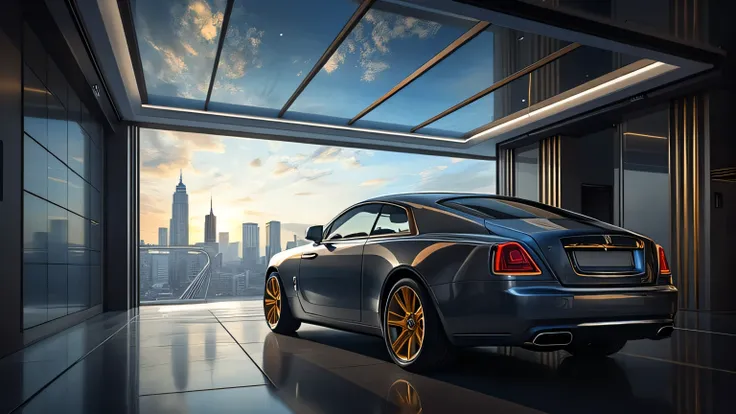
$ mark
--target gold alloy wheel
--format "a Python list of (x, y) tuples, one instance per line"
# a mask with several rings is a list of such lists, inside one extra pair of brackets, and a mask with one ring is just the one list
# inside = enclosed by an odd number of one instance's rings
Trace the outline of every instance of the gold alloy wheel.
[(281, 295), (279, 282), (276, 276), (271, 276), (268, 280), (266, 284), (264, 303), (264, 309), (266, 316), (266, 320), (271, 328), (275, 328), (279, 321), (281, 313)]
[(410, 362), (414, 360), (422, 349), (425, 329), (423, 308), (418, 294), (409, 286), (402, 286), (391, 296), (388, 306), (388, 311), (386, 319), (386, 330), (393, 352), (398, 359), (403, 362)]
[(402, 413), (407, 413), (418, 414), (422, 413), (422, 406), (419, 394), (409, 382), (403, 379), (399, 379), (392, 384), (389, 391), (387, 400), (399, 407)]

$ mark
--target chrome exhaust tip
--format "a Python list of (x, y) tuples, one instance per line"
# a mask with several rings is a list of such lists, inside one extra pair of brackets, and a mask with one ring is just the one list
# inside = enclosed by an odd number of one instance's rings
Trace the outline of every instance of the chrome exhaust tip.
[(552, 332), (542, 332), (536, 335), (532, 341), (533, 345), (542, 347), (561, 346), (565, 346), (570, 344), (573, 340), (573, 336), (571, 332), (567, 331), (554, 331)]
[(658, 338), (662, 338), (662, 339), (671, 337), (672, 334), (675, 328), (671, 325), (660, 327), (656, 335)]

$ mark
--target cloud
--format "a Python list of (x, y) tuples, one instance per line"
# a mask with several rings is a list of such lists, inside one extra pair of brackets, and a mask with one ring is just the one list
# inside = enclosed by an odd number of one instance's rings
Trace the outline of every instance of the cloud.
[(177, 55), (175, 51), (169, 47), (156, 45), (151, 39), (146, 39), (147, 43), (161, 54), (165, 62), (168, 67), (169, 73), (163, 72), (159, 75), (159, 78), (170, 83), (176, 81), (178, 75), (180, 75), (187, 70), (188, 67), (183, 58)]
[(297, 167), (293, 165), (283, 161), (279, 161), (278, 163), (277, 161), (276, 167), (273, 172), (274, 176), (279, 176), (287, 174), (293, 172), (297, 170)]
[(302, 176), (302, 180), (303, 179), (307, 181), (313, 181), (318, 179), (332, 174), (334, 172), (331, 170), (321, 170), (323, 171), (318, 171), (310, 173), (308, 173)]
[(152, 176), (178, 178), (179, 169), (190, 169), (194, 154), (198, 152), (208, 152), (223, 153), (225, 148), (221, 138), (203, 134), (169, 131), (141, 129), (141, 138), (140, 158), (141, 166), (141, 177), (144, 178), (148, 175)]
[(345, 62), (346, 55), (345, 51), (338, 48), (330, 57), (323, 67), (323, 68), (327, 73), (331, 73), (338, 69), (341, 64)]
[(255, 158), (250, 162), (250, 166), (253, 167), (261, 167), (262, 165), (262, 160), (259, 158)]
[(333, 54), (322, 68), (328, 73), (332, 73), (339, 69), (348, 59), (352, 55), (357, 56), (357, 64), (362, 68), (361, 81), (369, 82), (373, 81), (383, 72), (390, 68), (389, 64), (381, 59), (391, 53), (391, 43), (396, 39), (414, 38), (421, 39), (428, 39), (437, 34), (441, 27), (440, 23), (371, 9), (355, 27), (348, 37)]
[(298, 192), (293, 194), (295, 195), (293, 196), (310, 196), (315, 194), (312, 192)]
[(182, 41), (182, 45), (187, 52), (191, 55), (196, 56), (198, 56), (198, 52), (188, 43)]
[(382, 186), (389, 182), (391, 180), (383, 179), (370, 179), (372, 180), (368, 180), (361, 183), (360, 186)]
[(449, 172), (432, 175), (423, 180), (415, 191), (446, 191), (450, 189), (454, 191), (464, 191), (495, 192), (495, 181), (496, 181), (494, 164), (492, 162), (480, 161), (471, 161), (467, 167), (459, 171)]
[(208, 3), (201, 1), (191, 1), (188, 7), (188, 13), (182, 17), (181, 26), (186, 27), (193, 26), (206, 41), (213, 42), (218, 34), (218, 28), (222, 25), (224, 16), (222, 12), (213, 13)]
[(233, 201), (240, 203), (246, 203), (255, 201), (252, 197), (248, 196), (244, 196), (246, 197), (242, 197), (235, 200)]
[(342, 152), (342, 148), (334, 147), (322, 146), (316, 149), (310, 158), (314, 163), (324, 163), (333, 162), (339, 160), (338, 155)]
[(220, 62), (219, 68), (227, 79), (239, 79), (245, 76), (250, 68), (262, 68), (262, 63), (260, 56), (260, 47), (265, 32), (253, 26), (248, 27), (243, 34), (240, 26), (233, 26), (228, 28), (225, 43), (227, 52), (223, 57)]
[(255, 210), (251, 210), (247, 209), (242, 211), (245, 216), (261, 216), (265, 215), (265, 213), (261, 211)]
[(451, 158), (451, 163), (456, 164), (454, 163), (459, 163), (465, 161), (465, 159), (461, 158)]
[(436, 167), (436, 168), (441, 171), (442, 171), (448, 168), (447, 166), (441, 165), (439, 166)]

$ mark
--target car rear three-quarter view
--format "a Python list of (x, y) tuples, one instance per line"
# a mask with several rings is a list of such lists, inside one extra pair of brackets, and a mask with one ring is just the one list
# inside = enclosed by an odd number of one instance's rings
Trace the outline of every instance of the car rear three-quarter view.
[(430, 369), (442, 363), (455, 347), (505, 345), (547, 351), (563, 349), (575, 355), (604, 356), (618, 352), (629, 340), (666, 338), (671, 335), (678, 297), (662, 246), (645, 237), (585, 216), (527, 200), (489, 195), (448, 193), (417, 193), (386, 196), (364, 201), (344, 211), (326, 226), (311, 226), (306, 237), (313, 243), (280, 253), (269, 263), (264, 304), (269, 326), (278, 333), (294, 333), (302, 321), (343, 329), (382, 336), (394, 362), (411, 370)]

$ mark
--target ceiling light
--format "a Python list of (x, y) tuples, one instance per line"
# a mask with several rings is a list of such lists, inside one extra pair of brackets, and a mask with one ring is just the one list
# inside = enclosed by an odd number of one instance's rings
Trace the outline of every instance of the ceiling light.
[(660, 62), (656, 62), (649, 65), (598, 85), (530, 112), (526, 115), (522, 115), (516, 118), (492, 127), (476, 134), (469, 138), (468, 141), (486, 137), (494, 132), (504, 129), (516, 124), (533, 119), (541, 114), (552, 110), (561, 106), (566, 105), (592, 94), (606, 89), (630, 79), (644, 74), (655, 69), (665, 66), (665, 73), (678, 68), (679, 67)]
[(635, 136), (649, 138), (658, 139), (662, 139), (664, 140), (669, 139), (665, 136), (661, 136), (646, 134), (631, 132), (625, 132), (624, 135), (627, 136)]

